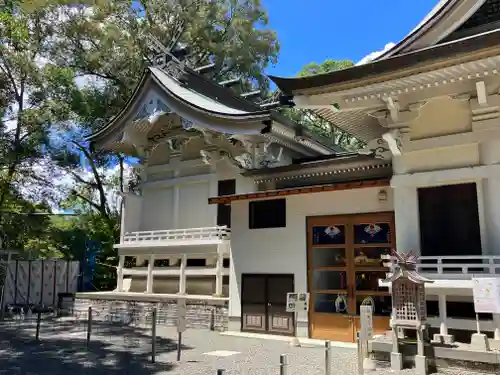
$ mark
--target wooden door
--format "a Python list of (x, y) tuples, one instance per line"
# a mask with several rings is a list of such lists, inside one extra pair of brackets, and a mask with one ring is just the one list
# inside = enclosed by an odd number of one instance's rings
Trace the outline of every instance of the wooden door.
[(265, 333), (267, 329), (267, 304), (266, 287), (267, 283), (265, 275), (256, 275), (242, 274), (242, 288), (241, 299), (242, 331), (262, 333)]
[(359, 308), (361, 304), (371, 304), (374, 308), (374, 332), (385, 332), (388, 328), (391, 309), (391, 302), (389, 290), (379, 287), (378, 279), (384, 279), (388, 269), (382, 266), (381, 254), (389, 254), (394, 245), (394, 222), (392, 213), (379, 213), (377, 214), (353, 215), (307, 218), (308, 238), (308, 282), (311, 295), (309, 317), (310, 333), (313, 338), (353, 342), (359, 326)]
[(286, 312), (286, 294), (294, 291), (294, 275), (270, 274), (242, 274), (242, 331), (261, 333), (270, 333), (284, 335), (293, 335), (295, 330), (294, 314)]

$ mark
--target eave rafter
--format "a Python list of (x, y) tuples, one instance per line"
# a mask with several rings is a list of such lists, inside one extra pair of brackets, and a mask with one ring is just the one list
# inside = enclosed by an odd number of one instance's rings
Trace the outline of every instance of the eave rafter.
[(352, 182), (315, 186), (274, 190), (262, 192), (228, 196), (210, 197), (208, 201), (209, 204), (230, 204), (235, 201), (249, 200), (262, 199), (274, 197), (280, 197), (293, 195), (308, 194), (333, 191), (356, 189), (374, 187), (383, 187), (390, 186), (390, 179), (378, 179), (376, 180), (372, 180)]
[[(493, 56), (480, 59), (425, 72), (392, 79), (387, 79), (381, 82), (364, 85), (360, 84), (355, 87), (349, 88), (335, 93), (340, 100), (339, 104), (341, 109), (358, 108), (374, 106), (377, 102), (379, 103), (385, 97), (398, 97), (417, 94), (423, 99), (429, 96), (435, 96), (436, 88), (446, 96), (446, 87), (452, 85), (475, 85), (475, 81), (499, 76), (500, 56)], [(448, 89), (456, 91), (454, 87)]]

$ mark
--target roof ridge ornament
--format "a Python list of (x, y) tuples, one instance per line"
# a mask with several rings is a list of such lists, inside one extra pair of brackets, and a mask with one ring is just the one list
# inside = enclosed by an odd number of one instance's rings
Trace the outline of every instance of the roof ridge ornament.
[[(170, 66), (170, 67), (175, 66), (183, 70), (186, 64), (186, 58), (179, 59), (174, 53), (175, 48), (179, 43), (179, 41), (185, 30), (186, 23), (186, 19), (182, 19), (177, 24), (170, 40), (166, 46), (159, 41), (156, 37), (150, 34), (146, 36), (148, 42), (148, 47), (153, 53), (152, 62), (153, 62), (152, 66), (156, 68), (163, 69)], [(194, 7), (198, 9), (201, 3), (211, 1), (209, 0), (194, 0), (189, 7)]]

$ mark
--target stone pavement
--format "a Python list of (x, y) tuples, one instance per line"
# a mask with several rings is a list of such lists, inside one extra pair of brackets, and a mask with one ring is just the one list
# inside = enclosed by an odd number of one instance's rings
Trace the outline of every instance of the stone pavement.
[[(163, 375), (215, 375), (217, 369), (226, 369), (226, 375), (279, 375), (279, 356), (287, 353), (290, 365), (288, 375), (324, 375), (324, 348), (314, 346), (297, 348), (288, 346), (288, 342), (228, 336), (204, 330), (189, 330), (183, 334), (182, 357), (180, 362), (176, 361), (177, 335), (175, 328), (158, 326), (157, 353), (156, 363), (151, 363), (151, 339), (149, 330), (136, 327), (95, 327), (95, 333), (88, 349), (85, 344), (86, 333), (79, 327), (64, 327), (59, 330), (43, 327), (39, 342), (34, 341), (34, 328), (25, 328), (0, 326), (0, 374), (11, 375), (144, 375), (148, 374)], [(357, 375), (356, 358), (356, 350), (345, 348), (332, 348), (332, 375)], [(369, 374), (391, 374), (386, 365)], [(413, 370), (406, 370), (401, 374), (413, 374)], [(446, 372), (450, 374), (458, 374), (461, 372)]]

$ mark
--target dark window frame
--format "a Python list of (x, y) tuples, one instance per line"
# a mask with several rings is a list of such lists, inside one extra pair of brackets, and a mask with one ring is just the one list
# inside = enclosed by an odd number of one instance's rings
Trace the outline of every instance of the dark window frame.
[[(226, 204), (218, 203), (217, 206), (217, 226), (226, 226), (231, 229), (231, 204)], [(218, 180), (218, 196), (234, 195), (236, 192), (236, 179), (229, 179), (225, 180)]]
[(481, 232), (479, 210), (477, 198), (477, 184), (473, 182), (417, 188), (418, 201), (420, 235), (421, 256), (428, 256), (465, 255), (469, 256), (482, 255)]
[(262, 200), (249, 202), (249, 229), (262, 229), (285, 228), (287, 223), (286, 216), (286, 209), (287, 203), (286, 198), (278, 198), (276, 199)]
[[(207, 262), (206, 258), (188, 258), (186, 261), (186, 267), (205, 267), (207, 266)], [(200, 264), (197, 264), (195, 263), (199, 263)]]

